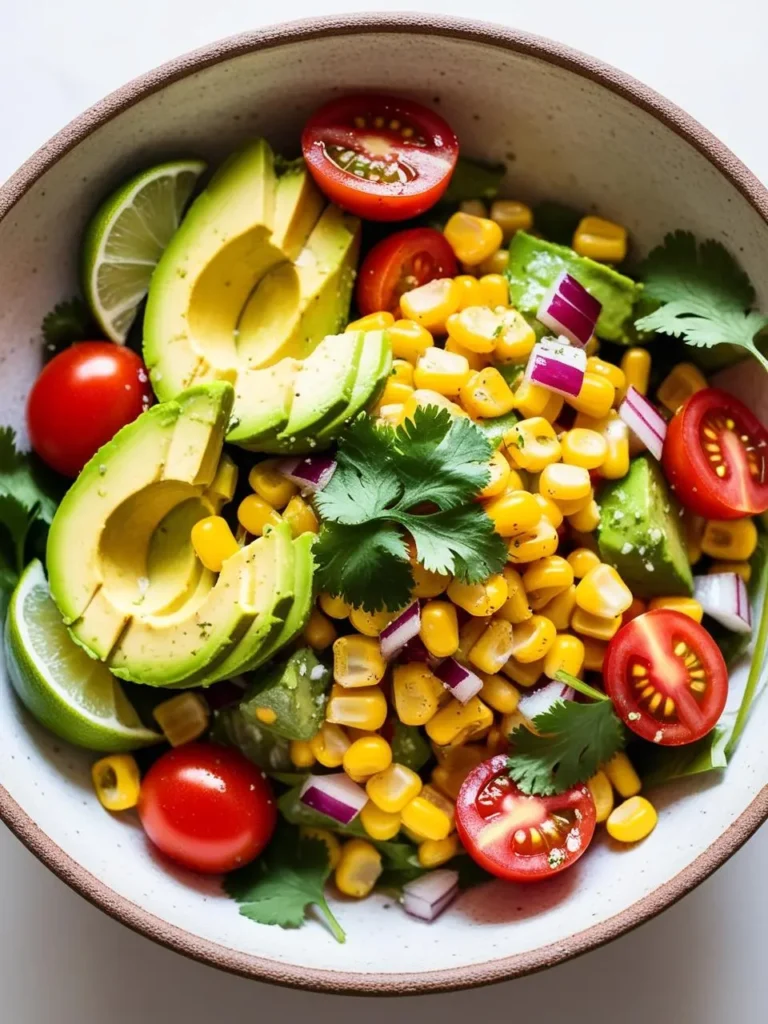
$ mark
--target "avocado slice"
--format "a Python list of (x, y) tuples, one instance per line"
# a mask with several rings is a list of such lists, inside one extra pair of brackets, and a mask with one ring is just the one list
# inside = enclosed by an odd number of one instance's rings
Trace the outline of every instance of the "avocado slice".
[(693, 590), (693, 581), (684, 538), (679, 505), (671, 495), (658, 463), (649, 454), (632, 459), (629, 472), (625, 478), (604, 484), (599, 496), (600, 518), (598, 546), (601, 559), (616, 568), (623, 580), (637, 597), (691, 595)]
[(297, 360), (286, 358), (273, 366), (264, 369), (243, 371), (238, 376), (235, 387), (236, 409), (249, 409), (248, 416), (243, 420), (233, 419), (228, 436), (229, 441), (249, 450), (262, 451), (267, 449), (262, 446), (271, 441), (286, 428), (289, 419), (296, 378), (301, 365)]
[(315, 735), (323, 721), (328, 692), (331, 682), (331, 671), (318, 660), (310, 648), (305, 647), (293, 653), (286, 661), (275, 666), (253, 682), (240, 704), (240, 711), (246, 720), (258, 719), (257, 712), (261, 709), (269, 709), (275, 713), (277, 719), (266, 727), (268, 731), (289, 740), (309, 740)]
[(347, 333), (328, 336), (302, 364), (294, 383), (293, 399), (288, 422), (280, 437), (291, 444), (318, 433), (348, 407), (357, 373), (364, 332), (353, 331)]
[(542, 240), (519, 230), (510, 242), (506, 276), (509, 282), (511, 304), (523, 314), (529, 316), (535, 315), (547, 290), (552, 286), (561, 272), (568, 272), (602, 303), (602, 310), (595, 329), (598, 337), (625, 345), (637, 343), (637, 337), (634, 327), (634, 307), (642, 292), (642, 285), (608, 266), (579, 255), (570, 247)]
[(259, 651), (243, 668), (244, 672), (251, 671), (270, 660), (278, 651), (292, 642), (303, 629), (311, 611), (314, 599), (313, 586), (314, 561), (312, 552), (315, 536), (309, 532), (301, 535), (293, 541), (294, 553), (294, 581), (293, 585), (294, 597), (292, 606), (286, 617), (281, 630), (270, 642), (264, 644)]

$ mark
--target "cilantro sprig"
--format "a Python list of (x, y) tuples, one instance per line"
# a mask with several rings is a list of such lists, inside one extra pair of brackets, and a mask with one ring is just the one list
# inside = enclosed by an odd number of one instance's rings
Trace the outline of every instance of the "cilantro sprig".
[(86, 303), (79, 296), (58, 303), (44, 318), (41, 327), (44, 340), (44, 357), (46, 361), (75, 342), (103, 336), (103, 332), (98, 326)]
[(489, 462), (493, 449), (483, 432), (468, 419), (452, 417), (446, 409), (430, 406), (416, 410), (414, 418), (396, 429), (376, 425), (368, 416), (359, 417), (349, 428), (339, 446), (336, 471), (327, 487), (317, 495), (316, 504), (324, 523), (315, 551), (320, 588), (368, 611), (399, 608), (408, 602), (413, 584), (407, 540), (409, 534), (415, 544), (417, 560), (429, 571), (452, 574), (465, 583), (476, 583), (501, 570), (506, 560), (506, 547), (483, 508), (473, 500), (490, 479)]
[(638, 330), (659, 332), (681, 338), (690, 346), (707, 348), (726, 343), (748, 350), (768, 370), (768, 361), (754, 342), (756, 335), (768, 325), (768, 317), (752, 309), (755, 299), (754, 289), (747, 275), (723, 245), (713, 240), (707, 240), (699, 244), (691, 232), (677, 231), (667, 235), (663, 244), (650, 252), (639, 274), (645, 285), (645, 296), (662, 304), (655, 311), (638, 319), (635, 324)]

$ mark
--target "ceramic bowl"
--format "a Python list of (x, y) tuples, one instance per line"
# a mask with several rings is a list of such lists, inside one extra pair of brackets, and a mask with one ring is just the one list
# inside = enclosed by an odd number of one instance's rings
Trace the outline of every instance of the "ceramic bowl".
[[(310, 111), (335, 93), (372, 87), (408, 95), (436, 108), (454, 125), (466, 154), (507, 163), (506, 194), (528, 200), (552, 197), (627, 225), (638, 255), (678, 226), (721, 241), (737, 253), (768, 309), (768, 193), (730, 152), (687, 115), (627, 75), (558, 44), (507, 29), (431, 16), (377, 15), (316, 20), (235, 37), (172, 62), (115, 92), (63, 130), (0, 189), (0, 319), (2, 420), (23, 431), (24, 400), (40, 364), (40, 315), (77, 289), (78, 238), (98, 199), (133, 171), (168, 157), (197, 154), (215, 162), (246, 137), (266, 134), (277, 148), (295, 149), (300, 129)], [(403, 993), (464, 987), (521, 975), (589, 950), (652, 917), (683, 895), (724, 862), (768, 816), (768, 700), (758, 704), (737, 755), (724, 777), (702, 777), (667, 787), (658, 794), (659, 827), (643, 844), (617, 852), (603, 836), (575, 868), (550, 882), (523, 888), (495, 882), (463, 895), (437, 922), (429, 925), (409, 918), (386, 897), (337, 905), (349, 940), (338, 946), (317, 921), (293, 932), (257, 925), (242, 917), (215, 882), (175, 871), (152, 854), (135, 819), (109, 816), (97, 805), (89, 780), (90, 755), (62, 744), (37, 727), (17, 704), (5, 679), (0, 680), (0, 811), (7, 825), (51, 870), (97, 906), (148, 937), (202, 961), (258, 979), (335, 992)]]

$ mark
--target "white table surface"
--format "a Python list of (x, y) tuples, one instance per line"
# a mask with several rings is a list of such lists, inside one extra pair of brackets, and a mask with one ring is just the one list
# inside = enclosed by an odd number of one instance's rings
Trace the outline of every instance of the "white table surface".
[[(291, 992), (231, 977), (168, 952), (114, 922), (65, 887), (0, 826), (0, 1019), (6, 1024), (169, 1024), (207, 1024), (218, 1021), (311, 1020), (315, 1023), (414, 1021), (427, 1012), (447, 1023), (505, 1015), (519, 1021), (624, 1024), (716, 1024), (766, 1021), (768, 993), (768, 830), (764, 830), (711, 879), (660, 918), (607, 947), (546, 973), (483, 990), (434, 997), (375, 1001)], [(765, 114), (765, 51), (768, 40), (768, 8), (763, 0), (648, 0), (636, 5), (620, 0), (551, 0), (524, 3), (496, 0), (376, 1), (365, 9), (437, 11), (501, 22), (557, 38), (624, 68), (683, 106), (730, 146), (764, 180), (768, 180), (768, 138)], [(0, 129), (0, 181), (69, 119), (121, 83), (173, 56), (217, 38), (273, 21), (265, 0), (0, 0)], [(360, 9), (359, 2), (284, 0), (277, 6), (285, 19)]]

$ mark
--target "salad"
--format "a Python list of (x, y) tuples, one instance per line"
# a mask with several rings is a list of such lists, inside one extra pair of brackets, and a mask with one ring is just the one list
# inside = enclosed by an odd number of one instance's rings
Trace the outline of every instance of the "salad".
[[(593, 213), (498, 196), (506, 170), (467, 160), (444, 118), (408, 99), (363, 94), (333, 100), (309, 118), (297, 160), (274, 153), (265, 139), (248, 141), (212, 174), (195, 158), (168, 162), (136, 174), (102, 203), (84, 233), (81, 295), (60, 303), (44, 320), (45, 364), (28, 397), (29, 455), (17, 451), (10, 428), (0, 433), (0, 575), (9, 679), (33, 717), (60, 737), (94, 751), (93, 793), (109, 813), (137, 813), (149, 841), (175, 863), (197, 872), (225, 874), (224, 889), (255, 922), (296, 928), (315, 905), (339, 942), (345, 935), (328, 902), (329, 891), (360, 900), (379, 890), (395, 896), (410, 915), (433, 921), (462, 888), (496, 878), (527, 884), (572, 868), (602, 828), (617, 845), (642, 842), (658, 824), (648, 790), (671, 777), (726, 768), (757, 696), (768, 639), (768, 611), (752, 624), (765, 590), (768, 431), (744, 400), (767, 365), (751, 283), (723, 245), (674, 231), (643, 261), (633, 260), (626, 228)], [(729, 694), (729, 668), (746, 650), (755, 631), (752, 668), (743, 691)]]

